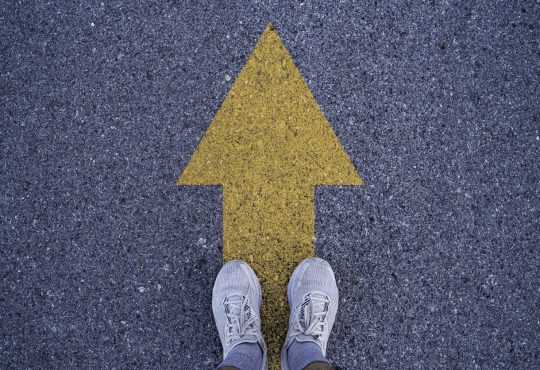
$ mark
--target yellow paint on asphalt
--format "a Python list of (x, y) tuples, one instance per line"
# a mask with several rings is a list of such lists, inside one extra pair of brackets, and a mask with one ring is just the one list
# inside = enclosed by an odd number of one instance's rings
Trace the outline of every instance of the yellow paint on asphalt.
[(329, 124), (273, 26), (269, 23), (187, 166), (177, 182), (181, 185), (223, 185), (223, 248), (224, 260), (245, 259), (255, 270), (261, 282), (263, 291), (262, 325), (269, 352), (270, 369), (279, 369), (279, 352), (287, 330), (289, 311), (286, 295), (287, 281), (296, 265), (303, 259), (314, 255), (314, 197), (316, 185), (361, 185), (362, 181)]

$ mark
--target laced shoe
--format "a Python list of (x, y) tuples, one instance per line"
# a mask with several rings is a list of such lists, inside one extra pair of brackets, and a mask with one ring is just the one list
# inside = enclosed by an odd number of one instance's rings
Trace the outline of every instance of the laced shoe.
[(254, 271), (246, 262), (235, 260), (224, 264), (215, 281), (212, 296), (212, 307), (215, 321), (223, 348), (223, 357), (226, 358), (229, 352), (236, 346), (242, 343), (258, 343), (263, 353), (263, 358), (261, 370), (267, 369), (267, 352), (265, 343), (261, 332), (260, 309), (262, 295), (258, 279)]
[(326, 349), (329, 336), (335, 321), (335, 317), (337, 312), (339, 295), (333, 271), (328, 262), (323, 259), (314, 257), (303, 260), (295, 269), (288, 284), (288, 299), (290, 307), (289, 329), (281, 353), (281, 366), (283, 370), (289, 370), (288, 357), (288, 349), (294, 341), (305, 342), (310, 341), (316, 343), (321, 349), (324, 356), (326, 356)]

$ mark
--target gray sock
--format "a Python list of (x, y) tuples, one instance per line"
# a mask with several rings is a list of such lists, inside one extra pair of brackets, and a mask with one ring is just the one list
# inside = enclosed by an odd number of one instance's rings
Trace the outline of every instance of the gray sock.
[(220, 369), (224, 367), (233, 367), (237, 368), (241, 370), (257, 370), (261, 368), (263, 357), (262, 359), (263, 353), (261, 347), (256, 343), (243, 343), (237, 345), (229, 352), (227, 356), (220, 365), (218, 365), (217, 369)]
[(305, 342), (301, 342), (294, 340), (287, 350), (288, 358), (288, 363), (291, 370), (301, 370), (310, 364), (314, 362), (325, 362), (329, 363), (324, 356), (320, 347), (316, 343), (309, 341)]

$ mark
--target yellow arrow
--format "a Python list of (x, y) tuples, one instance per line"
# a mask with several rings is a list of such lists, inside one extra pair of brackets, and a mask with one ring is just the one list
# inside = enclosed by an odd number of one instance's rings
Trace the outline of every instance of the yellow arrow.
[(279, 353), (288, 323), (288, 307), (286, 295), (287, 281), (295, 266), (302, 260), (314, 254), (314, 194), (316, 185), (362, 185), (361, 180), (273, 26), (269, 23), (206, 133), (178, 181), (178, 185), (223, 185), (223, 260), (242, 259), (250, 263), (257, 273), (262, 285), (263, 293), (262, 319), (264, 335), (268, 346), (270, 369), (279, 369)]

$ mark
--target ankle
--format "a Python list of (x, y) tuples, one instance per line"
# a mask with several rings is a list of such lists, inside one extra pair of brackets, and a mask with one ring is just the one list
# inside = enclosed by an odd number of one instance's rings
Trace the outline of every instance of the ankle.
[(225, 359), (217, 368), (221, 370), (228, 369), (260, 369), (263, 361), (263, 351), (261, 347), (258, 343), (241, 343), (232, 348)]
[(294, 340), (291, 344), (287, 350), (288, 363), (291, 370), (301, 370), (314, 363), (324, 363), (329, 364), (324, 355), (321, 349), (317, 343), (310, 341), (301, 342)]

